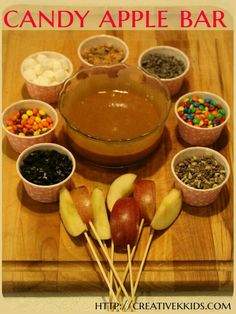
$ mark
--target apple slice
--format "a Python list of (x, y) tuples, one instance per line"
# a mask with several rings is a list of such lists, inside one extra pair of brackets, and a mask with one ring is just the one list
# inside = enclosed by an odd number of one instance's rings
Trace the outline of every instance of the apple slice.
[(131, 247), (135, 245), (138, 234), (138, 230), (140, 218), (140, 212), (137, 204), (134, 198), (130, 197), (125, 197), (117, 200), (112, 209), (110, 220), (111, 231), (112, 239), (114, 243), (114, 247), (119, 250), (127, 249), (128, 243)]
[(63, 223), (65, 227), (65, 228), (70, 235), (74, 237), (78, 236), (87, 230), (86, 224), (84, 223), (79, 215), (77, 210), (74, 204), (71, 196), (69, 191), (64, 187), (60, 190), (59, 199), (59, 212)]
[[(91, 200), (92, 207), (93, 211), (93, 224), (101, 240), (107, 240), (111, 238), (110, 224), (108, 218), (107, 211), (105, 203), (105, 198), (102, 190), (98, 188), (95, 188), (92, 193)], [(91, 229), (90, 228), (90, 232), (92, 236), (96, 239), (96, 238)]]
[(136, 179), (137, 175), (132, 173), (127, 173), (120, 176), (114, 180), (110, 186), (107, 196), (107, 205), (109, 210), (112, 211), (112, 209), (116, 201), (121, 198), (129, 195), (133, 192), (134, 188), (134, 183)]
[(93, 212), (91, 202), (91, 196), (90, 196), (88, 188), (85, 186), (80, 186), (70, 191), (71, 196), (74, 203), (78, 211), (80, 216), (85, 224), (88, 225), (91, 220), (92, 222), (93, 216)]
[(139, 207), (141, 216), (145, 221), (145, 222), (150, 223), (154, 216), (156, 209), (156, 186), (154, 180), (141, 179), (135, 182), (133, 196), (137, 203)]
[(152, 228), (156, 230), (162, 230), (168, 227), (172, 224), (179, 214), (180, 211), (182, 207), (182, 196), (181, 191), (176, 189), (172, 189), (163, 199), (160, 204), (151, 223)]

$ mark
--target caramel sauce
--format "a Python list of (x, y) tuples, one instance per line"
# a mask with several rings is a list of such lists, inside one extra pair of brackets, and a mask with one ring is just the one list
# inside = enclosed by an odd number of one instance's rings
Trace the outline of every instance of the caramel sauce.
[(148, 96), (142, 97), (130, 91), (110, 90), (99, 91), (89, 95), (78, 101), (77, 106), (73, 105), (73, 110), (68, 110), (68, 118), (72, 125), (82, 131), (82, 132), (96, 137), (115, 140), (133, 138), (151, 131), (160, 121), (160, 116), (155, 106), (149, 98)]

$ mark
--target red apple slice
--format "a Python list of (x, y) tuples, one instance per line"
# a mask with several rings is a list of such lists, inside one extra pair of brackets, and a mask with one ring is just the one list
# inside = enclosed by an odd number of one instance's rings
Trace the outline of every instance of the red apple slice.
[(137, 204), (134, 198), (130, 197), (125, 197), (117, 200), (112, 209), (110, 220), (111, 231), (112, 241), (113, 239), (115, 249), (122, 250), (126, 250), (128, 243), (131, 247), (134, 246), (138, 235), (138, 230), (140, 219), (140, 212)]
[(93, 218), (93, 212), (91, 203), (91, 199), (89, 191), (87, 187), (85, 186), (80, 186), (70, 191), (71, 196), (74, 203), (84, 223), (87, 225), (88, 225), (90, 220), (91, 222)]
[(139, 207), (141, 216), (145, 221), (145, 222), (150, 223), (152, 220), (156, 211), (156, 186), (154, 181), (152, 180), (145, 179), (141, 179), (135, 182), (135, 183), (133, 195)]

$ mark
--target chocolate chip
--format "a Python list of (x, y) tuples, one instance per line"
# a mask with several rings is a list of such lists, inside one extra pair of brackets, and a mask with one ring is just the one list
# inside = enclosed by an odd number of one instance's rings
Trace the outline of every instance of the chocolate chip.
[(202, 157), (198, 157), (194, 156), (183, 161), (178, 164), (175, 168), (175, 172), (178, 177), (181, 181), (187, 185), (197, 189), (208, 189), (213, 188), (219, 185), (224, 181), (226, 176), (226, 172), (224, 166), (219, 163), (214, 157), (210, 156)]
[(144, 56), (141, 61), (141, 66), (149, 72), (157, 75), (161, 78), (172, 78), (178, 76), (184, 72), (185, 71), (185, 67), (184, 62), (180, 60), (173, 56), (168, 56), (163, 54), (151, 53)]

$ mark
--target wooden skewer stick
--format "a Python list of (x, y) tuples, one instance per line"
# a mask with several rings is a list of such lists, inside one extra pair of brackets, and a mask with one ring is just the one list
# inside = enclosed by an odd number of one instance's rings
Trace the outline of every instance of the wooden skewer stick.
[[(111, 246), (110, 250), (111, 252), (110, 254), (111, 258), (113, 264), (114, 262), (114, 244), (112, 240), (111, 242)], [(109, 275), (108, 275), (111, 287), (113, 287), (113, 273), (111, 269), (109, 269)], [(109, 298), (110, 302), (112, 302), (112, 298), (111, 291), (109, 291)], [(104, 241), (102, 242), (104, 246), (107, 251), (107, 252), (109, 255), (108, 250), (108, 249), (106, 244)], [(117, 286), (117, 285), (116, 281), (114, 282), (116, 285), (117, 288)], [(118, 289), (116, 288), (116, 290)]]
[(86, 239), (94, 257), (97, 263), (105, 281), (108, 287), (111, 294), (115, 301), (119, 303), (113, 290), (112, 286), (111, 286), (108, 278), (105, 272), (97, 254), (95, 250), (91, 240), (87, 232), (84, 232), (84, 235)]
[[(110, 247), (111, 252), (110, 254), (112, 263), (114, 264), (114, 245), (112, 240), (111, 243), (111, 249)], [(113, 273), (111, 269), (109, 271), (109, 278), (111, 286), (113, 287)], [(110, 299), (112, 303), (112, 295), (110, 298)]]
[[(115, 283), (114, 284), (117, 292), (118, 286), (117, 281), (115, 279), (113, 275), (113, 273), (111, 269), (110, 270), (110, 279), (111, 283)], [(111, 259), (114, 265), (114, 243), (112, 239), (111, 241)]]
[[(130, 297), (127, 292), (126, 288), (125, 288), (123, 283), (120, 278), (108, 254), (106, 249), (105, 249), (99, 236), (98, 235), (96, 230), (94, 226), (90, 221), (89, 224), (100, 246), (103, 252), (103, 253), (107, 260), (111, 269), (112, 270), (115, 277), (117, 281), (120, 286), (122, 291), (129, 302), (130, 302)], [(110, 286), (110, 283), (109, 284)]]
[(154, 235), (154, 229), (151, 229), (151, 233), (150, 233), (146, 248), (142, 259), (138, 273), (135, 284), (134, 289), (134, 295), (135, 295), (140, 279), (144, 265), (148, 254), (149, 250), (152, 240), (152, 239)]
[[(141, 235), (144, 223), (144, 219), (142, 219), (140, 225), (139, 224), (138, 235), (137, 240), (135, 245), (132, 249), (131, 254), (131, 262), (133, 258), (136, 251), (137, 245)], [(126, 268), (123, 274), (122, 281), (122, 283), (124, 283), (127, 276), (129, 270), (129, 266), (127, 262)], [(121, 289), (120, 286), (116, 293), (117, 300), (118, 298), (119, 300), (120, 291), (121, 293)]]
[(130, 281), (131, 297), (133, 303), (134, 300), (134, 285), (133, 281), (132, 266), (131, 253), (130, 249), (130, 245), (128, 243), (127, 248), (128, 261), (129, 273)]

